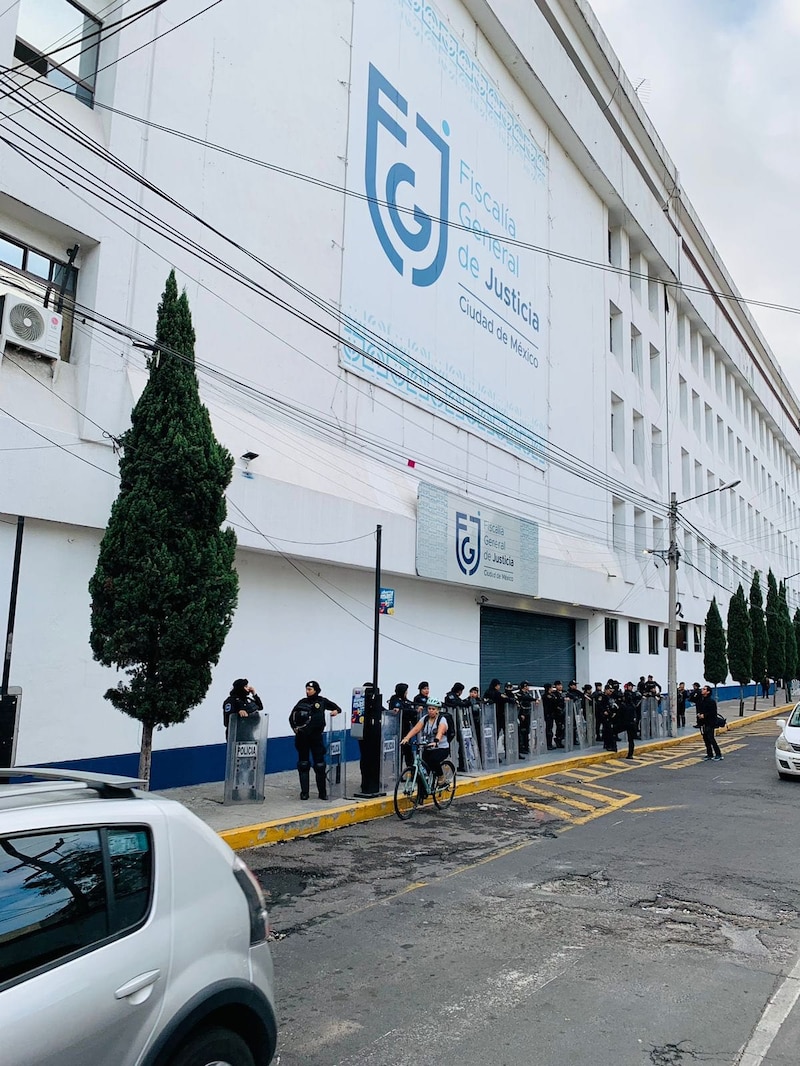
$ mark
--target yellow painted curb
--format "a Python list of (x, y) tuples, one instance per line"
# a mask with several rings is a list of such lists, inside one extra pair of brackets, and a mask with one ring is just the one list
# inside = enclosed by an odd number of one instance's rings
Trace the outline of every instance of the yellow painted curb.
[[(265, 822), (218, 832), (220, 836), (235, 851), (323, 833), (394, 814), (393, 797), (387, 796), (361, 801), (356, 805), (340, 804), (327, 810), (313, 812), (288, 819)], [(609, 762), (623, 757), (621, 752), (602, 752), (583, 755), (579, 754), (555, 763), (522, 766), (473, 777), (463, 775), (458, 778), (456, 797), (484, 792), (521, 781), (550, 776), (580, 767)], [(735, 729), (751, 722), (772, 718), (792, 708), (795, 704), (787, 704), (739, 718), (728, 719), (728, 729)], [(699, 733), (693, 732), (683, 736), (648, 742), (638, 745), (638, 751), (654, 751), (682, 744), (697, 739)]]

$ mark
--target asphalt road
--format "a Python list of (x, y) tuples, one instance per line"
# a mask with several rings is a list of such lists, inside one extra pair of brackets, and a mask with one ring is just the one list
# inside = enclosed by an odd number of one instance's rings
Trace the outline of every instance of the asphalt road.
[[(779, 782), (773, 763), (774, 722), (757, 723), (719, 737), (726, 760), (705, 764), (698, 741), (639, 758), (567, 772), (456, 801), (447, 813), (425, 808), (406, 824), (392, 817), (312, 838), (244, 853), (270, 900), (280, 1017), (279, 1066), (419, 1066), (423, 1063), (506, 1066), (674, 1066), (695, 1063), (705, 1066), (796, 1066), (800, 1044), (800, 1005), (791, 1009), (800, 974), (785, 980), (796, 965), (800, 940), (798, 834), (800, 782)], [(761, 1019), (776, 989), (779, 1002)]]

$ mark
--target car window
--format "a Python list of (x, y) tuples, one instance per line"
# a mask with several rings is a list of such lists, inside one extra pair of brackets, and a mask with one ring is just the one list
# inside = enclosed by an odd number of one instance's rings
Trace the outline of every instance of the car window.
[(152, 883), (152, 851), (149, 833), (143, 827), (114, 827), (51, 832), (0, 838), (0, 982), (8, 981), (81, 951), (139, 924), (148, 912)]
[(790, 719), (787, 725), (795, 727), (800, 726), (800, 703), (795, 708)]
[(83, 830), (0, 839), (0, 981), (4, 981), (74, 952), (108, 935), (106, 892), (100, 839), (98, 830)]
[(108, 840), (113, 890), (112, 932), (120, 932), (139, 924), (145, 917), (149, 908), (152, 880), (152, 854), (148, 832), (142, 828), (127, 827), (108, 829)]

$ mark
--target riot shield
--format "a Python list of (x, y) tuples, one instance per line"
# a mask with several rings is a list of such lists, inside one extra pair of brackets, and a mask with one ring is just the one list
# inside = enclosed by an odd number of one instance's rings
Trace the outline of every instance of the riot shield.
[(389, 795), (393, 793), (398, 774), (399, 756), (399, 744), (401, 732), (400, 715), (385, 710), (382, 714), (382, 736), (380, 774), (380, 791)]
[(233, 713), (229, 719), (223, 804), (263, 802), (265, 791), (265, 770), (268, 732), (268, 714), (261, 712), (242, 717)]
[(461, 759), (466, 773), (473, 773), (482, 770), (481, 759), (474, 728), (474, 721), (471, 707), (458, 707), (457, 732)]
[(532, 705), (531, 720), (531, 738), (530, 745), (532, 753), (538, 756), (544, 755), (547, 751), (546, 733), (543, 704), (541, 699), (537, 698)]
[(481, 706), (481, 728), (483, 743), (483, 770), (497, 770), (499, 765), (497, 743), (495, 706), (493, 702), (483, 702)]
[(506, 765), (512, 766), (519, 761), (518, 709), (516, 702), (507, 702), (504, 711), (505, 724), (504, 728), (505, 740), (505, 757)]
[(572, 718), (573, 726), (573, 748), (581, 750), (586, 750), (590, 745), (589, 735), (587, 722), (583, 713), (583, 699), (572, 699), (567, 701), (567, 716)]
[(326, 755), (327, 771), (327, 792), (330, 800), (337, 800), (346, 798), (346, 749), (347, 733), (345, 729), (334, 730), (331, 722), (331, 728), (327, 735), (327, 751)]

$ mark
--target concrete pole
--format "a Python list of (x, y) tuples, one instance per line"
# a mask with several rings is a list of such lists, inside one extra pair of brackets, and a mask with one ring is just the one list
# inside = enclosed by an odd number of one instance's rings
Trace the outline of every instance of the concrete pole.
[(676, 493), (672, 491), (669, 509), (669, 537), (668, 560), (669, 565), (668, 586), (668, 635), (667, 684), (669, 707), (668, 736), (677, 736), (677, 572), (680, 555), (677, 544), (677, 502)]

